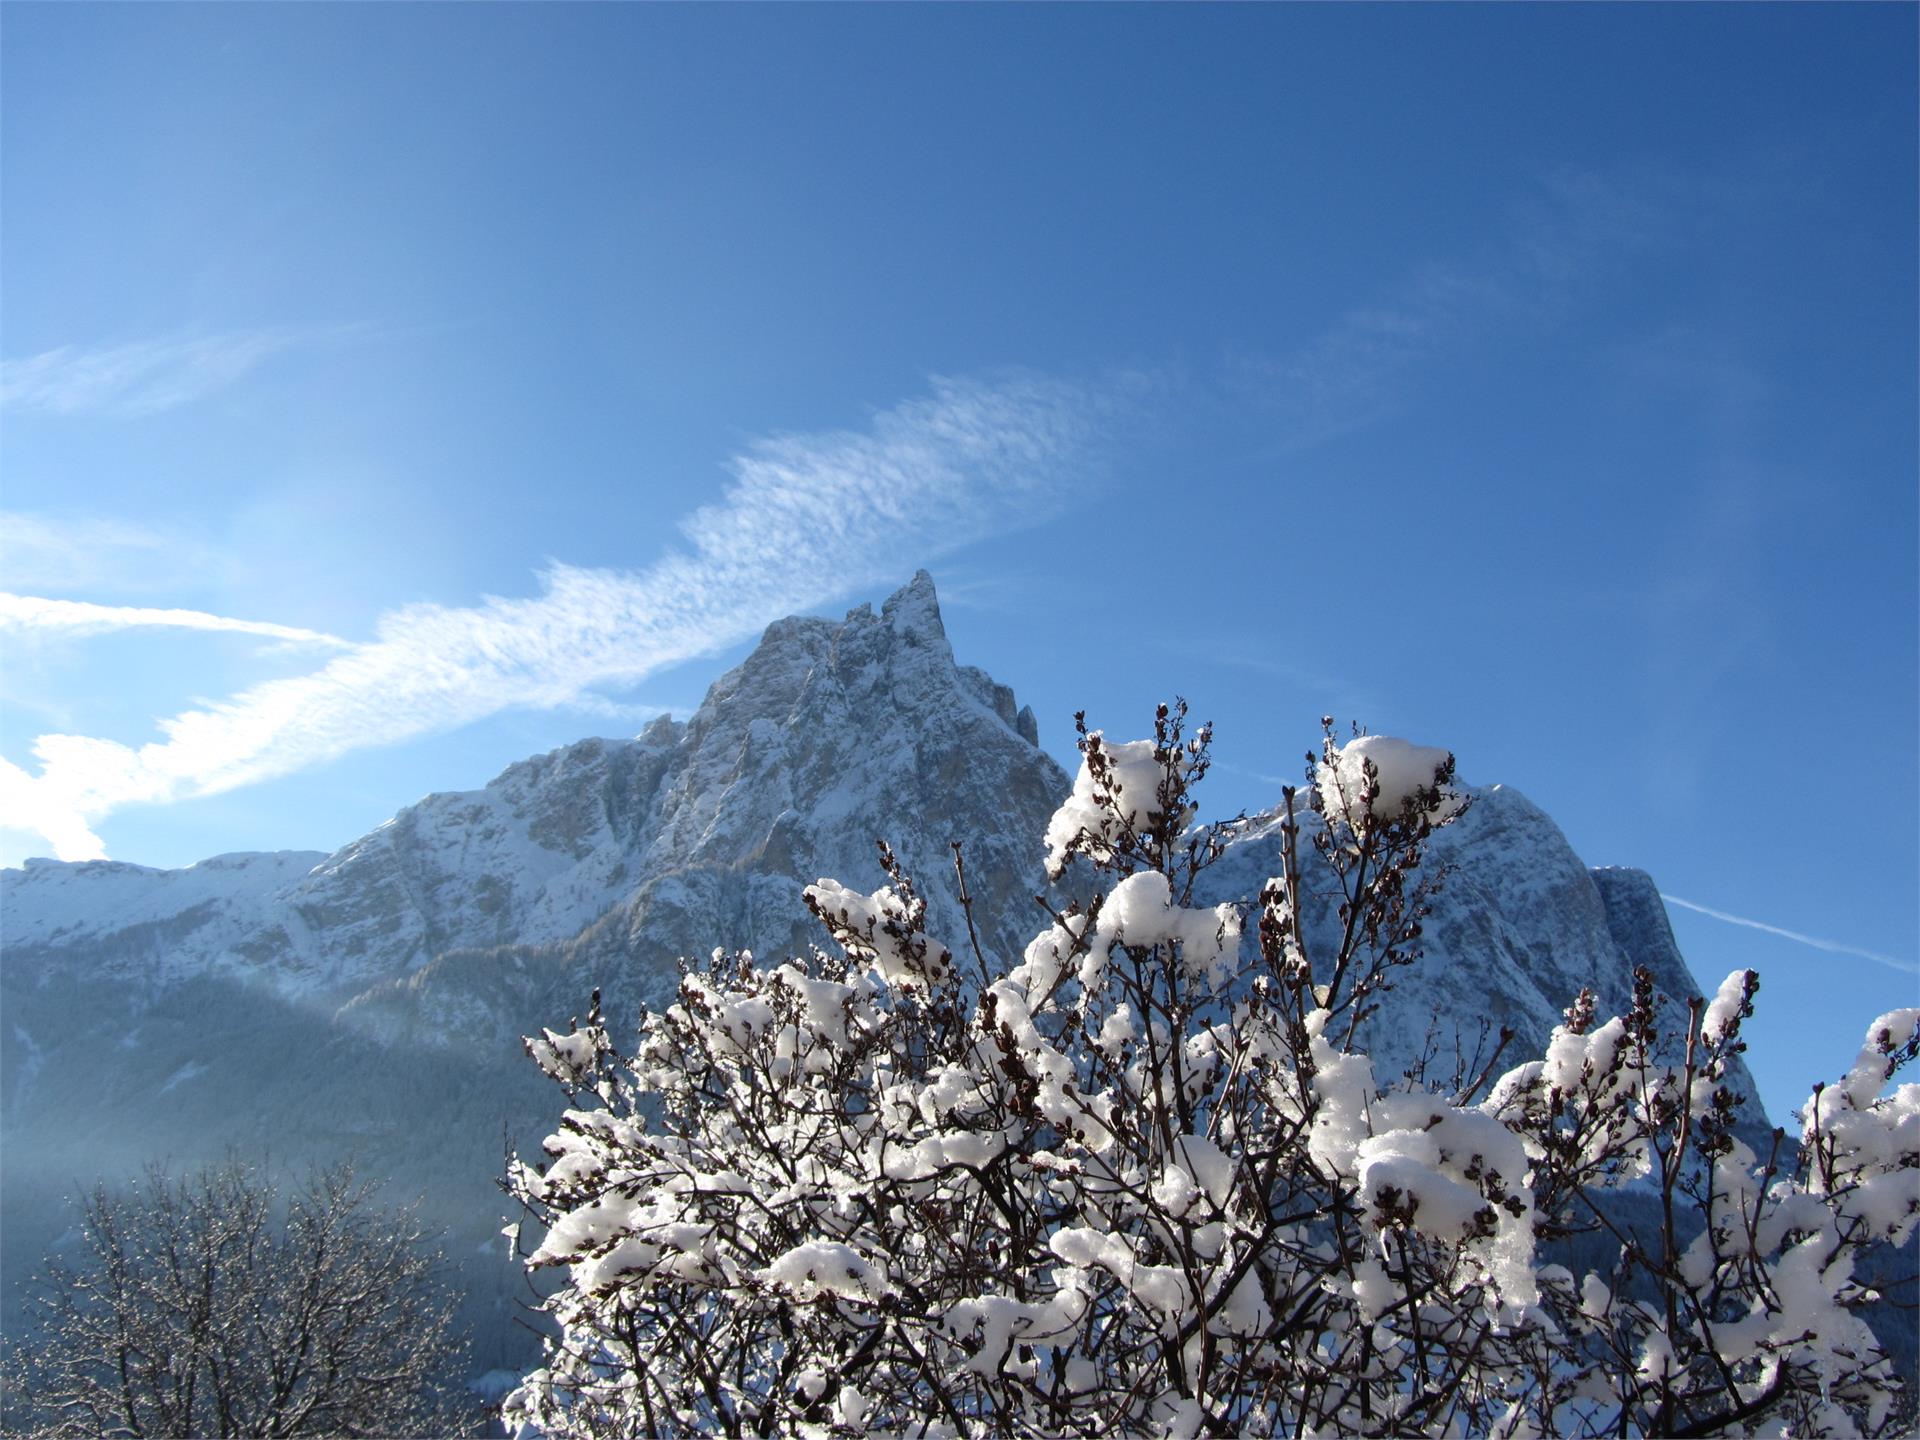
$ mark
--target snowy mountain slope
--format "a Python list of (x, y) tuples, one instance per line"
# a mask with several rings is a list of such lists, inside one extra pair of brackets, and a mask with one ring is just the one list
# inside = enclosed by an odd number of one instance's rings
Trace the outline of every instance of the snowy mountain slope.
[[(799, 890), (823, 875), (869, 891), (881, 883), (873, 841), (886, 837), (929, 896), (931, 928), (953, 943), (963, 935), (948, 841), (964, 841), (983, 944), (999, 965), (1012, 964), (1036, 930), (1046, 821), (1070, 787), (1009, 690), (952, 657), (932, 583), (923, 573), (875, 611), (779, 621), (684, 723), (661, 717), (634, 740), (587, 740), (517, 764), (479, 791), (431, 796), (336, 853), (223, 856), (177, 872), (104, 862), (0, 871), (0, 1110), (8, 1290), (60, 1226), (56, 1198), (72, 1182), (125, 1175), (155, 1155), (190, 1164), (233, 1145), (295, 1165), (352, 1151), (401, 1198), (420, 1195), (467, 1251), (485, 1364), (518, 1363), (495, 1188), (503, 1131), (530, 1144), (550, 1121), (551, 1098), (520, 1054), (517, 1036), (580, 1011), (597, 985), (616, 1014), (669, 993), (676, 958), (722, 947), (776, 955), (821, 941)], [(1623, 1004), (1632, 964), (1647, 963), (1670, 993), (1694, 993), (1651, 882), (1638, 871), (1588, 871), (1550, 820), (1514, 790), (1492, 786), (1434, 848), (1455, 866), (1426, 929), (1426, 960), (1404, 973), (1371, 1036), (1384, 1080), (1435, 1046), (1442, 1072), (1504, 1022), (1520, 1033), (1507, 1058), (1536, 1054), (1575, 990), (1591, 984), (1607, 1009)], [(1207, 878), (1207, 900), (1250, 900), (1277, 865), (1272, 818), (1250, 824)]]
[(430, 796), (331, 856), (302, 852), (224, 857), (175, 872), (101, 862), (74, 866), (36, 860), (22, 872), (0, 872), (8, 961), (17, 968), (57, 967), (81, 957), (94, 973), (151, 979), (156, 961), (168, 979), (223, 972), (281, 991), (338, 998), (416, 967), (448, 947), (574, 934), (622, 894), (636, 826), (649, 805), (671, 748), (662, 730), (633, 741), (588, 740), (511, 767), (482, 791)]
[(195, 972), (219, 955), (235, 955), (261, 929), (279, 894), (297, 884), (327, 857), (317, 852), (224, 854), (175, 871), (109, 861), (68, 864), (30, 859), (21, 871), (0, 871), (0, 936), (11, 964), (21, 966), (38, 951), (85, 953), (98, 971), (161, 982)]

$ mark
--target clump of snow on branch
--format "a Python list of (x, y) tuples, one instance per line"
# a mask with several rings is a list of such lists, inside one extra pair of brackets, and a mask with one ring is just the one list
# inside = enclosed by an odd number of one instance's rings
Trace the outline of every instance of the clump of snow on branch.
[(1133, 857), (1185, 829), (1196, 812), (1186, 796), (1206, 771), (1209, 733), (1206, 727), (1184, 745), (1168, 728), (1164, 706), (1154, 738), (1114, 743), (1106, 740), (1101, 730), (1087, 730), (1083, 717), (1076, 717), (1082, 761), (1068, 799), (1051, 818), (1045, 834), (1047, 878), (1057, 881), (1075, 856), (1084, 856), (1097, 865), (1128, 865)]
[(1162, 946), (1179, 955), (1183, 966), (1214, 987), (1223, 984), (1238, 968), (1242, 922), (1236, 908), (1228, 904), (1199, 910), (1174, 905), (1168, 877), (1156, 871), (1145, 871), (1127, 877), (1113, 888), (1101, 910), (1091, 952), (1109, 957), (1116, 946), (1149, 949)]
[(1732, 1034), (1740, 1021), (1752, 1014), (1751, 997), (1757, 982), (1753, 971), (1737, 970), (1728, 975), (1705, 1011), (1701, 1026), (1701, 1038), (1710, 1045), (1721, 1043)]
[(1078, 843), (1083, 854), (1107, 854), (1115, 837), (1147, 827), (1158, 802), (1162, 770), (1155, 760), (1151, 740), (1107, 743), (1099, 732), (1092, 733), (1096, 756), (1105, 758), (1104, 768), (1097, 759), (1092, 767), (1083, 759), (1068, 800), (1055, 812), (1045, 833), (1049, 877), (1058, 878)]
[(1322, 812), (1356, 831), (1372, 824), (1419, 818), (1434, 826), (1448, 822), (1464, 807), (1462, 798), (1447, 791), (1454, 763), (1450, 752), (1385, 735), (1361, 735), (1340, 746), (1327, 738), (1316, 778)]
[(883, 863), (896, 882), (864, 896), (830, 879), (822, 878), (803, 892), (803, 900), (850, 956), (873, 963), (887, 982), (898, 985), (937, 985), (951, 973), (951, 953), (945, 945), (927, 939), (923, 932), (926, 904), (901, 873), (889, 850), (882, 847)]
[(1883, 1014), (1872, 1023), (1855, 1063), (1839, 1084), (1818, 1089), (1803, 1108), (1804, 1144), (1814, 1157), (1810, 1189), (1827, 1199), (1840, 1221), (1860, 1221), (1874, 1235), (1902, 1245), (1920, 1220), (1920, 1084), (1905, 1083), (1888, 1092), (1887, 1085), (1895, 1070), (1920, 1049), (1920, 1008), (1907, 1008)]

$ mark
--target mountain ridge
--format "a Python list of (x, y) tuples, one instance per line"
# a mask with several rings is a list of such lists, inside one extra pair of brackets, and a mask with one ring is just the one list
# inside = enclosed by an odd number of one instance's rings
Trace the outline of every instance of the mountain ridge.
[[(485, 1365), (518, 1363), (510, 1271), (500, 1263), (498, 1173), (502, 1132), (532, 1146), (550, 1125), (551, 1097), (519, 1053), (518, 1036), (560, 1023), (600, 987), (616, 1019), (671, 995), (680, 958), (720, 949), (799, 954), (824, 939), (799, 898), (802, 887), (825, 875), (864, 890), (881, 882), (873, 842), (887, 838), (929, 902), (929, 927), (952, 943), (964, 933), (949, 841), (963, 841), (981, 944), (997, 964), (1012, 965), (1036, 930), (1046, 824), (1070, 787), (1011, 688), (953, 657), (931, 578), (923, 571), (879, 607), (777, 621), (684, 721), (661, 715), (632, 739), (591, 738), (513, 763), (480, 790), (431, 794), (336, 851), (221, 855), (176, 871), (112, 862), (39, 862), (0, 874), (6, 964), (0, 967), (0, 1074), (10, 1094), (0, 1118), (8, 1154), (36, 1157), (5, 1172), (9, 1280), (56, 1231), (58, 1183), (168, 1153), (183, 1164), (235, 1146), (297, 1164), (348, 1147), (404, 1198), (422, 1195), (464, 1248)], [(1624, 1006), (1633, 964), (1647, 963), (1670, 994), (1698, 994), (1647, 876), (1586, 868), (1552, 820), (1511, 787), (1490, 786), (1433, 842), (1434, 861), (1452, 865), (1425, 931), (1426, 957), (1397, 976), (1393, 1002), (1366, 1037), (1383, 1083), (1416, 1068), (1430, 1047), (1441, 1070), (1506, 1023), (1518, 1032), (1503, 1065), (1536, 1053), (1578, 987), (1592, 985), (1604, 1010)], [(1250, 902), (1277, 866), (1278, 821), (1266, 815), (1237, 830), (1197, 898)]]
[[(935, 926), (960, 924), (946, 841), (965, 842), (983, 940), (992, 954), (1016, 956), (1029, 936), (1040, 836), (1069, 779), (1038, 745), (1037, 724), (1010, 688), (952, 656), (932, 578), (923, 570), (879, 607), (773, 621), (746, 660), (717, 679), (686, 721), (660, 715), (632, 739), (588, 738), (512, 763), (479, 790), (432, 793), (336, 851), (236, 852), (173, 871), (115, 861), (35, 862), (0, 875), (10, 973), (56, 970), (84, 955), (89, 976), (129, 981), (140, 991), (213, 976), (272, 991), (389, 1043), (455, 1044), (481, 1030), (497, 1038), (542, 1022), (539, 1003), (578, 1007), (561, 989), (607, 983), (637, 1003), (656, 1003), (672, 989), (675, 961), (715, 949), (803, 950), (818, 937), (797, 892), (820, 875), (871, 884), (874, 840), (886, 837), (922, 885)], [(1465, 818), (1435, 835), (1432, 865), (1451, 869), (1418, 966), (1397, 978), (1402, 994), (1369, 1042), (1386, 1076), (1411, 1070), (1429, 1035), (1411, 1030), (1418, 1013), (1511, 1022), (1523, 1044), (1540, 1045), (1574, 992), (1591, 985), (1604, 1009), (1625, 1006), (1634, 964), (1646, 963), (1669, 994), (1699, 993), (1644, 872), (1585, 867), (1552, 820), (1511, 786), (1479, 787)], [(1209, 903), (1250, 901), (1278, 865), (1278, 817), (1267, 813), (1241, 826), (1199, 892)]]

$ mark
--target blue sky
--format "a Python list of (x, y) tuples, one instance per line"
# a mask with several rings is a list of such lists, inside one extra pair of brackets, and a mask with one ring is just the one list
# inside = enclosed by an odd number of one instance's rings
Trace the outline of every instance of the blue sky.
[(430, 789), (472, 788), (521, 755), (689, 708), (771, 617), (872, 599), (924, 564), (939, 581), (956, 650), (1016, 687), (1065, 761), (1076, 708), (1116, 734), (1145, 728), (1154, 699), (1180, 692), (1220, 727), (1214, 804), (1257, 808), (1298, 773), (1323, 711), (1456, 750), (1468, 779), (1514, 784), (1551, 811), (1588, 862), (1643, 865), (1671, 896), (1844, 948), (1833, 950), (1680, 908), (1674, 925), (1705, 985), (1740, 963), (1763, 972), (1755, 1050), (1776, 1113), (1844, 1064), (1873, 1014), (1916, 999), (1916, 691), (1916, 11), (1896, 6), (1082, 8), (6, 6), (0, 59), (2, 588), (0, 706), (0, 861), (54, 850), (171, 865), (234, 849), (338, 846)]

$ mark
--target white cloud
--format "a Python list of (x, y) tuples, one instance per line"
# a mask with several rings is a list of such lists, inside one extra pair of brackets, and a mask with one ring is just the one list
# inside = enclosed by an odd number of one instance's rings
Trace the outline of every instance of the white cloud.
[(1820, 938), (1736, 915), (1663, 893), (1661, 897), (1664, 901), (1721, 921), (1779, 936), (1826, 951), (1860, 957), (1908, 973), (1920, 973), (1920, 965), (1894, 957), (1841, 942)]
[(8, 764), (0, 772), (0, 806), (11, 824), (38, 831), (62, 858), (95, 858), (105, 852), (91, 826), (119, 807), (216, 793), (290, 773), (354, 750), (457, 727), (511, 707), (572, 705), (591, 690), (628, 687), (663, 667), (731, 644), (777, 618), (901, 574), (914, 560), (1039, 517), (1063, 499), (1065, 475), (1083, 473), (1113, 398), (1091, 388), (1018, 375), (988, 383), (935, 380), (930, 395), (877, 414), (865, 431), (783, 436), (757, 443), (730, 463), (734, 478), (722, 502), (695, 512), (682, 526), (688, 544), (639, 573), (551, 565), (538, 598), (487, 598), (472, 608), (412, 605), (381, 617), (374, 641), (351, 648), (312, 673), (273, 681), (159, 721), (162, 739), (136, 747), (82, 735), (42, 734), (33, 745), (37, 775)]
[(44, 839), (61, 859), (80, 861), (106, 858), (104, 846), (81, 814), (71, 808), (49, 803), (37, 780), (6, 759), (0, 757), (0, 813), (7, 817), (5, 829), (35, 833)]
[(173, 409), (236, 382), (272, 356), (295, 346), (350, 333), (352, 327), (304, 328), (283, 327), (233, 331), (211, 336), (154, 338), (110, 345), (64, 346), (30, 357), (0, 361), (0, 406), (60, 415), (100, 414), (122, 419)]
[(247, 633), (295, 643), (349, 648), (349, 642), (328, 634), (286, 625), (237, 619), (189, 609), (113, 606), (0, 592), (0, 633), (88, 635), (130, 628), (159, 627)]

